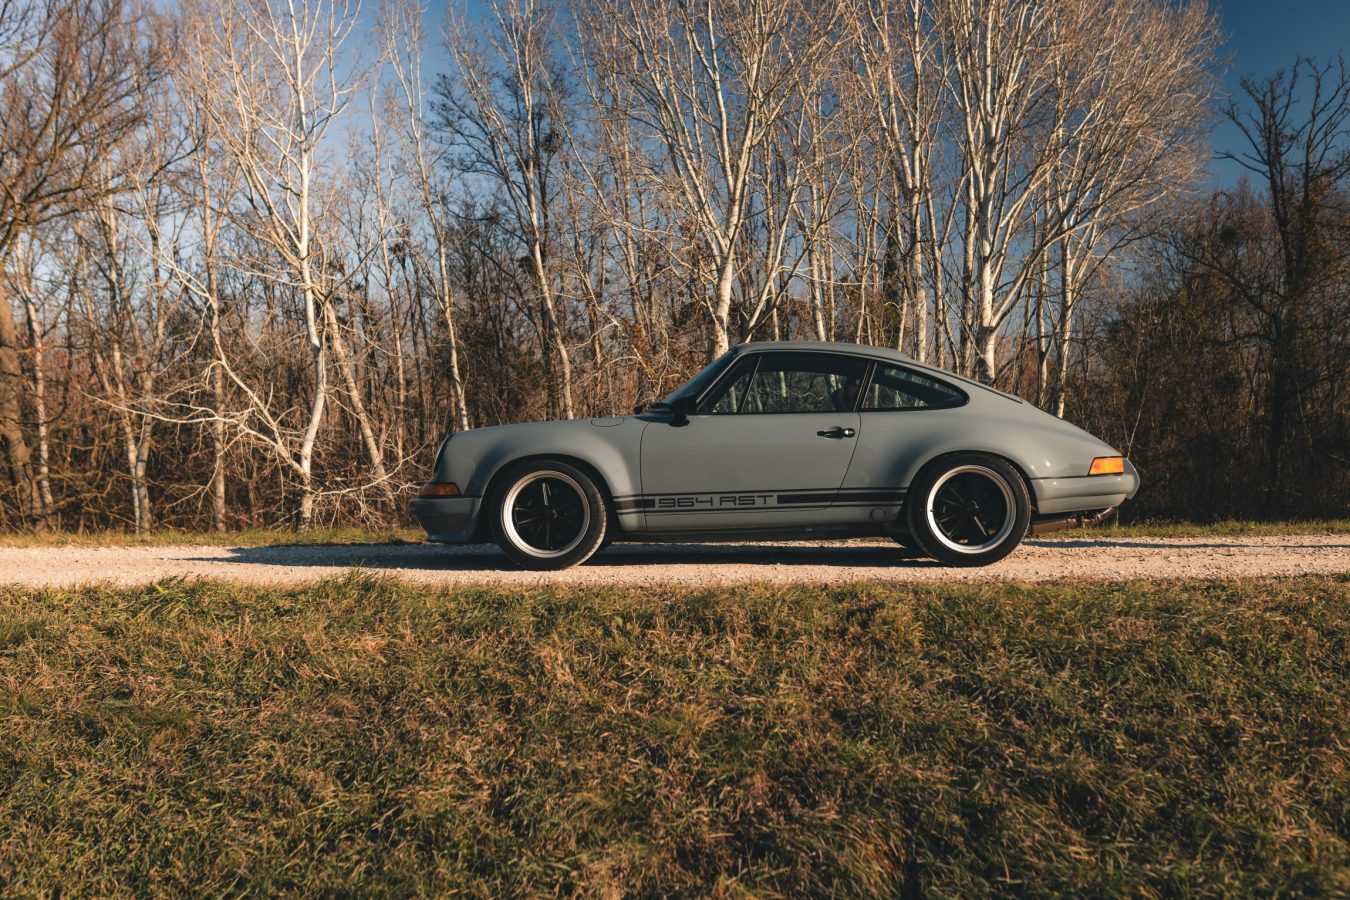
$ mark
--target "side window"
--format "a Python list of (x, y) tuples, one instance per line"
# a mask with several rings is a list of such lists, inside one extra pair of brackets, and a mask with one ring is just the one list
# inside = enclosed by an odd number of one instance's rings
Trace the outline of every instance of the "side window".
[(699, 409), (700, 413), (723, 415), (737, 413), (742, 405), (748, 386), (756, 368), (757, 360), (752, 356), (741, 361), (729, 377), (720, 383), (702, 402)]
[(744, 414), (767, 414), (836, 412), (853, 410), (868, 366), (868, 361), (817, 353), (773, 353), (763, 355), (740, 410)]
[(929, 377), (891, 365), (878, 363), (871, 383), (866, 390), (862, 407), (862, 411), (885, 411), (949, 407), (961, 404), (965, 398), (963, 394), (950, 386)]

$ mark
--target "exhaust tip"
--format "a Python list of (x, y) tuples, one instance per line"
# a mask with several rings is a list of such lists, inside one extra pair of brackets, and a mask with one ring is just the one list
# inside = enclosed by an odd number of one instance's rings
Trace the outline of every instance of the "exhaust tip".
[(1112, 506), (1093, 514), (1084, 512), (1076, 513), (1066, 517), (1052, 517), (1033, 521), (1031, 531), (1032, 536), (1040, 536), (1074, 528), (1083, 528), (1096, 526), (1118, 512), (1118, 507)]

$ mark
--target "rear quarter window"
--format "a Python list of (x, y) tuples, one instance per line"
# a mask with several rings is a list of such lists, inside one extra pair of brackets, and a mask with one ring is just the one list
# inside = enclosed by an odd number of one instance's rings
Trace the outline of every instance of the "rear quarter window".
[(925, 375), (893, 365), (878, 363), (872, 380), (864, 394), (861, 410), (865, 412), (948, 408), (961, 405), (967, 401), (965, 393), (946, 383)]

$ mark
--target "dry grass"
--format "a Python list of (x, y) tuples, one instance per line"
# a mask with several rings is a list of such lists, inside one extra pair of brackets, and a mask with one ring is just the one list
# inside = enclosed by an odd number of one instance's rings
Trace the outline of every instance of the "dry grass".
[(472, 894), (972, 895), (998, 891), (1103, 895), (1300, 895), (1350, 892), (1350, 577), (1084, 586), (768, 588), (683, 592), (492, 590), (431, 591), (355, 574), (308, 588), (272, 590), (180, 581), (124, 590), (0, 591), (0, 890), (7, 894)]

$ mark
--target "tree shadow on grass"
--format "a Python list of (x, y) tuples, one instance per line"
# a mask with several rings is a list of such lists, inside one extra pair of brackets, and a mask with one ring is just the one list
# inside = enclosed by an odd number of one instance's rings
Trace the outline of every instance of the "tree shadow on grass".
[(1125, 549), (1170, 550), (1179, 551), (1217, 549), (1320, 550), (1350, 549), (1350, 540), (1313, 544), (1301, 542), (1301, 536), (1284, 540), (1275, 541), (1256, 547), (1239, 543), (1240, 539), (1229, 541), (1214, 539), (1201, 543), (1191, 539), (1161, 540), (1114, 538), (1056, 538), (1027, 540), (1027, 545), (1045, 549), (1061, 548), (1068, 549)]
[[(586, 568), (653, 566), (744, 565), (829, 566), (847, 568), (929, 567), (937, 564), (889, 542), (827, 546), (786, 542), (765, 544), (657, 544), (615, 544), (601, 551), (584, 564)], [(509, 571), (518, 569), (494, 544), (457, 545), (412, 544), (354, 545), (283, 545), (229, 548), (229, 557), (205, 557), (194, 561), (302, 568), (360, 568), (370, 570), (465, 571)]]
[[(941, 565), (885, 540), (832, 544), (780, 542), (744, 543), (617, 543), (600, 552), (584, 565), (586, 569), (623, 568), (647, 566), (689, 567), (696, 566), (783, 566), (870, 569), (916, 569)], [(230, 548), (228, 557), (204, 557), (192, 561), (300, 568), (359, 568), (377, 571), (497, 572), (518, 570), (494, 544), (440, 545), (421, 543), (280, 545)], [(1094, 551), (1129, 550), (1171, 550), (1178, 553), (1231, 548), (1236, 545), (1221, 540), (1180, 544), (1152, 539), (1076, 539), (1029, 540), (1027, 544), (1038, 549), (1062, 549), (1068, 558), (1091, 556)], [(1327, 550), (1350, 549), (1350, 540), (1318, 544), (1299, 542), (1269, 544), (1269, 550)]]

